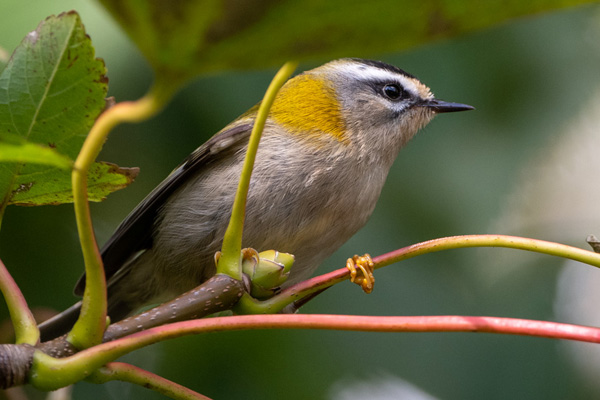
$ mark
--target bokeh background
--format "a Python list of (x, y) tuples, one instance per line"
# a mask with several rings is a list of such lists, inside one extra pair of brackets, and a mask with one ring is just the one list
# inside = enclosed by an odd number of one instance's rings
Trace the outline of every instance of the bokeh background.
[[(586, 248), (585, 237), (592, 232), (600, 236), (598, 172), (600, 160), (600, 5), (589, 5), (510, 21), (500, 26), (395, 54), (369, 54), (416, 74), (439, 98), (475, 105), (477, 111), (439, 116), (404, 149), (392, 170), (378, 206), (368, 225), (318, 269), (322, 273), (342, 266), (346, 257), (359, 253), (381, 254), (410, 244), (442, 236), (479, 233), (512, 234), (562, 242)], [(385, 334), (319, 331), (254, 331), (195, 336), (159, 344), (127, 356), (126, 360), (217, 399), (345, 399), (481, 399), (532, 398), (571, 399), (600, 397), (598, 346), (536, 338), (467, 333)], [(379, 315), (484, 315), (525, 318), (598, 325), (597, 301), (600, 272), (591, 267), (545, 256), (504, 249), (465, 249), (427, 255), (377, 271), (375, 293), (366, 296), (354, 285), (340, 284), (303, 308), (302, 312)], [(201, 77), (181, 91), (159, 116), (143, 124), (120, 126), (112, 133), (99, 159), (125, 166), (140, 166), (141, 174), (132, 186), (91, 207), (99, 242), (105, 241), (123, 217), (193, 149), (260, 99), (276, 68), (264, 70), (228, 71)], [(66, 308), (76, 300), (71, 289), (83, 270), (71, 205), (8, 209), (0, 233), (0, 256), (21, 287), (31, 307)], [(139, 52), (100, 6), (92, 0), (3, 0), (0, 6), (0, 46), (9, 51), (46, 16), (75, 8), (80, 14), (99, 56), (105, 59), (109, 73), (109, 94), (119, 101), (139, 98), (149, 86), (153, 75)], [(161, 395), (128, 384), (114, 383), (99, 386), (83, 382), (73, 387), (73, 399), (162, 399)], [(328, 60), (322, 59), (300, 64), (306, 70)], [(4, 304), (0, 305), (0, 317), (7, 318)], [(44, 394), (28, 389), (32, 399)]]

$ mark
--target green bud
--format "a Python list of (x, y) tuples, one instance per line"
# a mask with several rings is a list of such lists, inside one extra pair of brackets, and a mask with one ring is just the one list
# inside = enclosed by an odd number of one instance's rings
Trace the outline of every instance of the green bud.
[(275, 294), (281, 285), (286, 281), (289, 276), (289, 272), (294, 261), (294, 257), (292, 254), (284, 253), (273, 250), (269, 250), (258, 253), (258, 258), (254, 255), (250, 257), (244, 257), (242, 268), (243, 273), (249, 276), (252, 283), (251, 295), (256, 298), (267, 298)]

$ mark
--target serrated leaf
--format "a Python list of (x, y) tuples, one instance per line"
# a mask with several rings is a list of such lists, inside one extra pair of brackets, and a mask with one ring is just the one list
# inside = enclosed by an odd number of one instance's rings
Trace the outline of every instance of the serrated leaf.
[[(107, 80), (103, 61), (95, 58), (94, 50), (77, 13), (70, 12), (49, 17), (39, 25), (35, 31), (29, 33), (15, 50), (8, 63), (0, 75), (0, 131), (19, 138), (32, 145), (36, 144), (51, 148), (72, 159), (76, 157), (87, 134), (97, 117), (104, 110)], [(0, 163), (0, 205), (20, 203), (11, 196), (23, 192), (24, 177), (35, 176), (36, 193), (44, 186), (40, 184), (42, 177), (54, 175), (56, 169), (30, 162), (25, 164), (19, 163)]]
[(370, 56), (386, 52), (402, 50), (437, 39), (456, 36), (463, 33), (492, 26), (512, 18), (579, 4), (592, 3), (592, 0), (547, 0), (543, 1), (493, 0), (482, 2), (475, 0), (450, 1), (390, 0), (357, 1), (339, 0), (316, 1), (276, 0), (197, 0), (175, 1), (121, 0), (100, 0), (134, 41), (153, 66), (159, 78), (190, 77), (200, 72), (228, 68), (252, 68), (276, 65), (291, 59), (330, 59), (342, 56)]
[(0, 162), (23, 163), (29, 163), (42, 164), (57, 167), (63, 169), (70, 169), (72, 165), (72, 160), (53, 149), (48, 147), (44, 147), (40, 145), (30, 143), (12, 144), (0, 142)]
[[(16, 183), (16, 189), (11, 196), (10, 204), (25, 206), (55, 205), (73, 202), (71, 186), (71, 174), (63, 170), (55, 169), (49, 169), (39, 174), (32, 174), (20, 175)], [(139, 168), (122, 168), (110, 163), (99, 162), (93, 164), (88, 174), (88, 196), (90, 201), (98, 202), (104, 200), (108, 194), (125, 187), (132, 183), (139, 172)]]
[(41, 23), (35, 31), (30, 32), (14, 52), (7, 66), (0, 76), (0, 127), (4, 131), (20, 136), (29, 141), (44, 144), (52, 143), (62, 153), (70, 157), (75, 158), (87, 133), (97, 117), (104, 108), (107, 85), (104, 63), (94, 57), (94, 50), (77, 13), (71, 12), (56, 17), (51, 16)]

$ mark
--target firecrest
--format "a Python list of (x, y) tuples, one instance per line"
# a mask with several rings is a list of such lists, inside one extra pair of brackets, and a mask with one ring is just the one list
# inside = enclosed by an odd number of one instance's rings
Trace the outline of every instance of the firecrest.
[[(308, 277), (323, 260), (328, 257), (364, 225), (374, 209), (391, 166), (401, 148), (438, 113), (471, 110), (472, 106), (436, 100), (428, 87), (407, 72), (382, 62), (358, 59), (340, 59), (303, 73), (291, 79), (282, 87), (270, 111), (256, 158), (247, 201), (243, 246), (261, 250), (273, 249), (294, 254), (296, 260), (286, 286)], [(197, 149), (130, 213), (101, 250), (108, 282), (108, 313), (113, 322), (121, 319), (148, 303), (165, 301), (193, 288), (215, 274), (214, 255), (220, 248), (231, 210), (248, 140), (257, 112), (257, 105), (231, 123)], [(40, 326), (46, 338), (67, 332), (78, 315), (77, 305)], [(76, 287), (76, 294), (83, 293), (83, 280)]]

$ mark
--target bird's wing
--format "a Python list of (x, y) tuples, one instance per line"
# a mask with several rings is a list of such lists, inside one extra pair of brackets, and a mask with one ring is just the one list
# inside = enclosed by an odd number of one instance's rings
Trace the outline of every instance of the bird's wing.
[[(171, 194), (193, 175), (219, 157), (221, 153), (238, 147), (243, 141), (247, 141), (253, 126), (253, 122), (244, 122), (225, 129), (210, 139), (196, 150), (162, 182), (128, 215), (102, 249), (101, 253), (107, 280), (116, 274), (122, 266), (126, 264), (129, 259), (141, 251), (148, 249), (152, 246), (152, 234), (155, 220), (159, 211)], [(85, 287), (85, 273), (78, 282), (75, 288), (75, 294), (82, 295)]]

